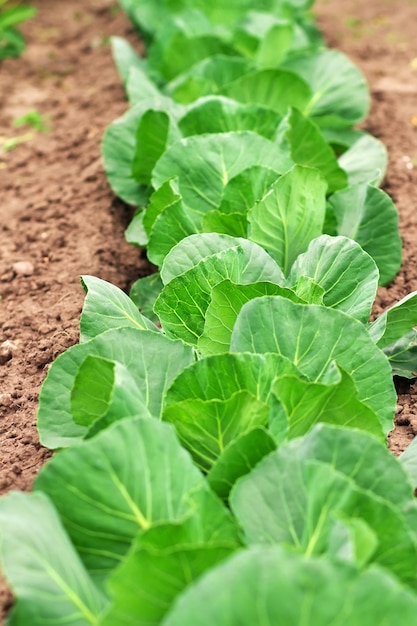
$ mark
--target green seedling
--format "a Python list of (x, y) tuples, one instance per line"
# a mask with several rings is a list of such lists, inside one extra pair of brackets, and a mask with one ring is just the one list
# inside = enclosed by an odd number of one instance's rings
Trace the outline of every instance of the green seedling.
[(13, 121), (13, 125), (15, 128), (19, 128), (23, 126), (29, 126), (36, 130), (36, 131), (44, 133), (48, 131), (48, 124), (45, 117), (39, 111), (35, 110), (31, 110), (25, 114), (14, 119)]

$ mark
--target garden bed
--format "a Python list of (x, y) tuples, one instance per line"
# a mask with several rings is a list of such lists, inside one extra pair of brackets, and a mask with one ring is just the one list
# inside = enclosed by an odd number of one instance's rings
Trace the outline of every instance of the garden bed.
[[(112, 64), (106, 38), (113, 34), (127, 36), (131, 28), (126, 19), (111, 3), (71, 1), (61, 5), (58, 21), (50, 1), (39, 3), (39, 16), (25, 27), (30, 45), (21, 60), (5, 62), (0, 71), (0, 91), (3, 95), (0, 116), (0, 135), (20, 134), (11, 128), (12, 119), (35, 108), (50, 118), (50, 130), (0, 157), (1, 220), (2, 240), (0, 261), (2, 342), (7, 341), (0, 370), (1, 382), (0, 408), (1, 412), (2, 461), (0, 488), (3, 493), (13, 488), (28, 490), (40, 465), (50, 455), (37, 444), (35, 416), (39, 388), (49, 365), (59, 353), (78, 340), (78, 321), (84, 295), (77, 278), (83, 273), (93, 274), (124, 288), (150, 269), (139, 251), (124, 243), (123, 232), (131, 214), (109, 191), (101, 166), (99, 146), (104, 127), (126, 108), (122, 88)], [(364, 6), (358, 2), (338, 4), (333, 1), (316, 3), (319, 22), (329, 44), (346, 52), (365, 72), (371, 85), (374, 106), (365, 128), (383, 140), (388, 148), (391, 160), (385, 187), (398, 206), (404, 243), (404, 265), (393, 285), (380, 291), (377, 307), (381, 310), (417, 288), (414, 245), (417, 240), (415, 172), (413, 160), (417, 161), (416, 136), (417, 96), (416, 44), (413, 37), (417, 6), (404, 2), (401, 10), (393, 3), (374, 1)], [(400, 390), (397, 427), (391, 438), (391, 450), (399, 453), (417, 432), (416, 390), (414, 385), (404, 385)]]

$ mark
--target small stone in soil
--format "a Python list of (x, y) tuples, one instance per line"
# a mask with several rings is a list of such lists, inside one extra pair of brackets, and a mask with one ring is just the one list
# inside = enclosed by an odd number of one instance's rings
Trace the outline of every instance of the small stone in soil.
[(5, 393), (1, 393), (0, 396), (0, 407), (10, 407), (13, 403), (13, 399), (11, 395), (12, 394)]
[(13, 269), (16, 274), (24, 276), (31, 276), (34, 272), (34, 264), (28, 261), (20, 261), (13, 264)]
[(18, 349), (17, 348), (16, 344), (15, 344), (9, 340), (5, 340), (0, 346), (0, 365), (4, 365), (5, 364), (12, 359), (13, 355), (13, 352)]

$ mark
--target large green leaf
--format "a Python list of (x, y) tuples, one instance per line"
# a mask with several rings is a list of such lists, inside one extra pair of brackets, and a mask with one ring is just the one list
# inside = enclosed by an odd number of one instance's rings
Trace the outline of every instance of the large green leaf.
[(252, 58), (257, 67), (262, 68), (278, 67), (281, 62), (285, 57), (294, 40), (294, 35), (295, 25), (290, 20), (286, 20), (275, 18), (271, 13), (250, 11), (245, 17), (237, 26), (234, 32), (233, 42), (235, 46), (242, 54)]
[(380, 184), (385, 176), (388, 160), (388, 154), (385, 146), (381, 141), (369, 134), (364, 134), (355, 142), (339, 158), (339, 165), (344, 169), (348, 176), (349, 184), (354, 185), (361, 183)]
[[(161, 271), (162, 282), (166, 285), (173, 279), (196, 267), (202, 261), (206, 260), (212, 256), (221, 252), (240, 247), (245, 253), (249, 263), (248, 270), (252, 267), (252, 279), (260, 280), (258, 272), (262, 263), (265, 269), (263, 280), (275, 280), (279, 282), (284, 282), (284, 276), (276, 264), (260, 247), (244, 238), (237, 238), (224, 234), (206, 233), (191, 236), (182, 240), (168, 253)], [(249, 275), (245, 273), (247, 277), (249, 282)], [(257, 264), (259, 259), (261, 263)]]
[(301, 461), (314, 460), (330, 464), (339, 471), (353, 479), (359, 487), (389, 501), (394, 505), (404, 510), (408, 509), (413, 497), (412, 487), (401, 464), (385, 446), (363, 431), (329, 425), (320, 424), (314, 428), (305, 436), (289, 442), (281, 451), (282, 455), (292, 458), (298, 457)]
[(325, 214), (325, 194), (327, 186), (317, 170), (295, 165), (292, 170), (278, 179), (269, 192), (248, 212), (248, 219), (250, 226), (250, 239), (265, 248), (277, 262), (286, 275), (298, 255), (306, 250), (310, 241), (322, 233)]
[(331, 237), (327, 235), (322, 235), (311, 242), (307, 250), (304, 254), (299, 255), (291, 269), (287, 285), (292, 286), (303, 276), (311, 277), (315, 282), (323, 287), (324, 291), (323, 302), (326, 306), (338, 309), (346, 313), (364, 323), (368, 321), (376, 295), (379, 277), (379, 272), (373, 259), (356, 243), (346, 237)]
[(413, 329), (383, 349), (383, 350), (389, 360), (393, 374), (399, 376), (410, 379), (417, 378), (417, 331)]
[[(167, 115), (170, 121), (168, 131), (159, 139), (166, 144), (173, 144), (181, 137), (176, 122), (183, 113), (183, 107), (177, 105), (169, 98), (164, 97), (159, 93), (147, 93), (141, 92), (143, 96), (135, 106), (113, 122), (107, 129), (102, 142), (102, 153), (107, 177), (110, 185), (114, 192), (126, 202), (133, 205), (142, 205), (146, 204), (148, 196), (147, 188), (151, 166), (153, 162), (150, 158), (145, 159), (147, 163), (147, 170), (143, 167), (143, 171), (148, 176), (138, 176), (141, 172), (134, 158), (146, 157), (146, 144), (152, 142), (149, 136), (152, 126), (149, 122), (145, 123), (147, 114), (152, 119), (161, 115)], [(153, 161), (158, 153), (152, 147), (152, 153)]]
[(205, 313), (210, 303), (212, 288), (227, 278), (236, 283), (247, 284), (258, 282), (276, 282), (280, 280), (282, 275), (280, 270), (273, 260), (262, 248), (246, 240), (242, 240), (240, 244), (204, 258), (192, 268), (171, 280), (164, 287), (155, 304), (155, 310), (166, 333), (195, 346), (204, 329)]
[(383, 349), (389, 346), (412, 330), (417, 324), (417, 292), (412, 292), (397, 303), (390, 307), (381, 314), (369, 328), (370, 335), (379, 348)]
[(133, 376), (136, 383), (143, 394), (148, 408), (152, 415), (158, 417), (160, 413), (161, 403), (166, 390), (177, 375), (188, 365), (193, 362), (192, 350), (181, 342), (173, 341), (161, 334), (150, 331), (137, 331), (131, 328), (120, 328), (100, 334), (90, 341), (71, 347), (55, 361), (49, 371), (41, 391), (38, 415), (38, 425), (41, 441), (49, 448), (65, 447), (76, 443), (87, 434), (87, 427), (75, 423), (71, 411), (71, 393), (80, 367), (87, 356), (95, 356), (118, 362), (125, 366)]
[(417, 440), (415, 437), (412, 441), (401, 455), (399, 459), (408, 475), (409, 479), (415, 490), (417, 487)]
[(144, 113), (139, 123), (136, 133), (136, 147), (132, 167), (132, 171), (134, 178), (141, 184), (149, 186), (152, 172), (157, 162), (168, 147), (170, 131), (170, 116), (164, 111), (157, 111), (150, 109)]
[(249, 132), (230, 132), (189, 137), (174, 144), (161, 158), (154, 169), (152, 183), (155, 189), (172, 177), (178, 177), (178, 188), (188, 212), (196, 226), (201, 228), (203, 215), (207, 212), (220, 206), (222, 195), (229, 180), (245, 170), (255, 166), (263, 166), (282, 173), (291, 167), (291, 163), (285, 155), (283, 156), (276, 145), (255, 133)]
[(336, 470), (332, 465), (313, 460), (292, 459), (280, 448), (261, 461), (249, 474), (240, 479), (233, 489), (230, 498), (231, 508), (242, 526), (248, 544), (275, 543), (290, 545), (307, 556), (327, 554), (337, 520), (361, 519), (376, 533), (377, 545), (371, 560), (389, 569), (405, 583), (416, 586), (417, 546), (405, 518), (400, 510), (384, 499), (358, 487), (352, 478)]
[(8, 624), (15, 626), (45, 626), (45, 624), (68, 624), (68, 626), (96, 626), (108, 603), (107, 599), (93, 582), (68, 537), (54, 508), (46, 496), (42, 493), (28, 494), (14, 492), (2, 498), (0, 504), (1, 557), (3, 570), (18, 600), (9, 617)]
[(321, 172), (328, 184), (328, 193), (347, 187), (347, 176), (343, 169), (339, 166), (334, 152), (320, 131), (319, 127), (311, 120), (304, 116), (296, 109), (292, 108), (289, 114), (284, 118), (278, 131), (278, 141), (280, 146), (284, 149), (289, 150), (291, 157), (297, 164), (315, 168)]
[(250, 61), (241, 57), (231, 57), (220, 55), (214, 55), (193, 66), (189, 71), (183, 73), (165, 87), (165, 93), (179, 103), (188, 104), (204, 96), (209, 96), (223, 93), (226, 86), (241, 76), (249, 72), (252, 67)]
[[(279, 377), (274, 384), (272, 390), (283, 408), (287, 426), (286, 438), (295, 438), (303, 435), (319, 422), (361, 429), (384, 441), (384, 436), (379, 418), (375, 412), (358, 399), (358, 393), (351, 377), (344, 372), (341, 372), (338, 380), (329, 382), (311, 382), (293, 374)], [(276, 429), (280, 434), (282, 427), (282, 416), (280, 411), (277, 427), (272, 417), (271, 424), (271, 430), (274, 435)]]
[(86, 437), (92, 436), (115, 421), (128, 417), (136, 416), (151, 417), (142, 391), (127, 368), (120, 363), (101, 358), (102, 357), (87, 356), (78, 370), (71, 393), (71, 407), (72, 417), (75, 423), (91, 428)]
[[(148, 195), (146, 189), (139, 185), (133, 176), (132, 169), (132, 165), (136, 142), (135, 141), (135, 135), (139, 117), (138, 112), (134, 109), (129, 109), (124, 115), (113, 122), (107, 129), (104, 136), (102, 144), (102, 153), (104, 166), (109, 184), (116, 195), (123, 199), (126, 203), (137, 206), (146, 204)], [(143, 105), (139, 105), (141, 111)]]
[(152, 330), (158, 333), (158, 328), (148, 319), (140, 313), (134, 303), (124, 292), (108, 282), (92, 276), (83, 276), (81, 280), (87, 293), (80, 322), (80, 341), (84, 342), (108, 330), (123, 327), (128, 327), (140, 330)]
[(235, 550), (235, 546), (230, 539), (226, 542), (218, 528), (209, 529), (216, 532), (211, 535), (205, 528), (209, 525), (197, 526), (192, 519), (179, 524), (166, 524), (155, 527), (140, 536), (122, 565), (111, 577), (108, 585), (113, 597), (113, 604), (105, 618), (102, 622), (102, 626), (129, 626), (133, 623), (137, 626), (158, 626), (175, 599), (203, 573), (223, 560)]
[(373, 186), (364, 184), (358, 184), (336, 193), (330, 197), (329, 204), (335, 216), (337, 225), (337, 234), (356, 240), (367, 253), (376, 261), (380, 274), (380, 284), (384, 285), (393, 279), (400, 267), (402, 244), (398, 229), (398, 212), (390, 197), (384, 192)]
[(272, 169), (268, 169), (263, 167), (255, 166), (246, 170), (229, 180), (224, 190), (219, 211), (231, 215), (238, 213), (245, 215), (256, 203), (262, 199), (279, 177), (278, 173)]
[(311, 92), (305, 81), (292, 72), (285, 71), (281, 69), (265, 69), (252, 72), (246, 74), (227, 85), (221, 91), (221, 93), (240, 102), (257, 104), (273, 110), (282, 115), (286, 114), (288, 107), (293, 106), (301, 110), (304, 110), (311, 98)]
[(201, 626), (244, 626), (285, 624), (289, 626), (357, 626), (362, 623), (371, 626), (397, 626), (400, 613), (403, 626), (413, 626), (417, 609), (416, 595), (405, 589), (395, 578), (378, 568), (373, 568), (363, 573), (345, 564), (322, 559), (308, 559), (277, 546), (251, 548), (236, 555), (201, 578), (180, 597), (166, 619), (162, 622), (163, 626), (183, 626), (193, 624)]
[(179, 201), (181, 201), (181, 196), (178, 191), (178, 186), (177, 179), (173, 177), (164, 182), (157, 190), (152, 193), (147, 209), (144, 213), (143, 222), (143, 226), (147, 234), (151, 235), (152, 230), (159, 215), (165, 210)]
[(385, 356), (374, 344), (362, 324), (339, 311), (320, 306), (296, 304), (279, 296), (273, 296), (252, 300), (244, 305), (238, 317), (232, 334), (231, 351), (236, 352), (275, 353), (280, 354), (292, 361), (301, 372), (313, 381), (317, 381), (333, 360), (351, 376), (357, 389), (359, 400), (369, 406), (379, 416), (385, 434), (392, 429), (396, 397), (389, 364)]
[(273, 141), (278, 126), (282, 117), (273, 110), (258, 105), (248, 104), (243, 104), (222, 96), (208, 96), (198, 100), (187, 108), (186, 112), (179, 122), (179, 127), (184, 137), (206, 133), (221, 133), (233, 131), (253, 131)]
[(222, 454), (229, 444), (234, 442), (239, 437), (246, 434), (255, 428), (266, 426), (269, 418), (269, 406), (247, 391), (243, 390), (237, 392), (225, 400), (215, 399), (206, 400), (198, 399), (188, 399), (174, 404), (166, 408), (163, 413), (162, 419), (173, 424), (175, 428), (181, 443), (191, 454), (196, 464), (204, 471), (208, 471)]
[(136, 65), (131, 67), (129, 71), (126, 85), (126, 89), (130, 105), (133, 106), (141, 103), (146, 100), (151, 99), (157, 100), (159, 98), (163, 98), (163, 95), (156, 83), (150, 76), (148, 71), (145, 65), (140, 66)]
[(166, 395), (165, 406), (168, 407), (176, 403), (191, 399), (199, 399), (206, 401), (218, 399), (223, 401), (240, 391), (246, 390), (262, 402), (268, 402), (271, 391), (271, 385), (274, 379), (282, 373), (291, 374), (297, 372), (297, 368), (286, 359), (273, 354), (228, 353), (208, 357), (197, 361), (182, 371), (171, 385)]
[[(64, 525), (88, 570), (97, 581), (102, 581), (123, 559), (137, 535), (161, 523), (180, 521), (194, 513), (199, 515), (199, 523), (203, 525), (207, 507), (220, 527), (226, 526), (226, 535), (230, 540), (235, 534), (234, 527), (221, 503), (212, 496), (204, 479), (178, 441), (172, 428), (158, 420), (136, 418), (120, 421), (91, 440), (60, 452), (42, 470), (35, 482), (35, 489), (45, 492), (54, 503), (60, 515)], [(204, 499), (205, 507), (199, 505), (198, 491), (208, 492)]]
[(211, 468), (207, 476), (208, 481), (212, 489), (223, 499), (227, 499), (231, 489), (237, 480), (251, 471), (259, 462), (263, 458), (276, 449), (277, 445), (272, 436), (263, 428), (255, 428), (238, 437), (227, 446)]
[(329, 126), (345, 127), (353, 125), (365, 118), (368, 112), (370, 101), (369, 92), (366, 80), (361, 71), (342, 53), (334, 50), (324, 49), (314, 52), (309, 51), (289, 57), (282, 66), (286, 69), (299, 75), (309, 85), (313, 95), (307, 105), (302, 110), (304, 114), (312, 116), (319, 125), (324, 127)]
[(230, 344), (233, 328), (240, 310), (245, 303), (255, 298), (270, 295), (279, 295), (299, 303), (306, 303), (304, 299), (298, 297), (294, 291), (270, 282), (262, 282), (246, 285), (238, 285), (229, 280), (225, 280), (216, 285), (211, 292), (211, 298), (205, 314), (203, 333), (197, 343), (198, 350), (204, 355), (223, 353), (229, 351)]
[(153, 309), (154, 304), (162, 289), (163, 285), (159, 272), (157, 272), (136, 280), (132, 286), (128, 295), (138, 308), (140, 312), (144, 314), (149, 319), (154, 322), (159, 322), (159, 320)]
[(189, 10), (184, 14), (162, 22), (155, 39), (149, 47), (148, 54), (148, 63), (150, 70), (156, 72), (165, 81), (171, 80), (181, 73), (188, 70), (195, 64), (208, 57), (215, 55), (235, 55), (235, 50), (221, 35), (221, 31), (216, 31), (203, 12), (196, 10)]

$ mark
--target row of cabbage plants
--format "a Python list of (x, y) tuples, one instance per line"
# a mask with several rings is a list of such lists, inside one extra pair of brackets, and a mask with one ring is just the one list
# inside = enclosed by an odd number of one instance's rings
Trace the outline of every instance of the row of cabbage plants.
[(386, 152), (379, 140), (353, 127), (367, 115), (370, 97), (362, 73), (342, 54), (326, 49), (311, 17), (311, 2), (304, 0), (229, 1), (207, 0), (122, 0), (122, 4), (147, 43), (147, 59), (139, 58), (126, 40), (113, 39), (114, 54), (132, 107), (108, 128), (103, 143), (104, 163), (112, 189), (137, 210), (127, 232), (128, 241), (143, 247), (159, 272), (135, 282), (129, 297), (113, 285), (92, 276), (82, 277), (86, 297), (80, 325), (80, 341), (52, 364), (40, 395), (38, 426), (42, 443), (58, 451), (37, 476), (32, 494), (11, 493), (0, 500), (1, 553), (4, 571), (17, 597), (8, 622), (13, 625), (148, 626), (358, 625), (414, 624), (417, 607), (417, 456), (413, 444), (399, 460), (389, 453), (385, 440), (393, 425), (396, 397), (392, 374), (413, 378), (416, 368), (417, 295), (413, 294), (368, 323), (378, 284), (387, 284), (395, 275), (402, 261), (397, 212), (390, 198), (378, 187), (386, 169)]

